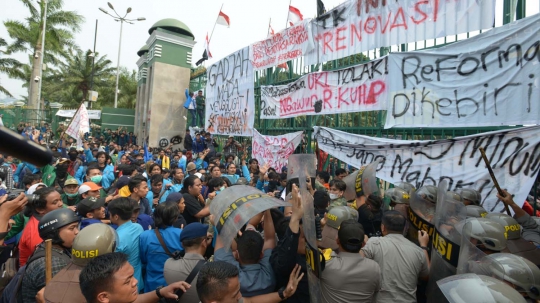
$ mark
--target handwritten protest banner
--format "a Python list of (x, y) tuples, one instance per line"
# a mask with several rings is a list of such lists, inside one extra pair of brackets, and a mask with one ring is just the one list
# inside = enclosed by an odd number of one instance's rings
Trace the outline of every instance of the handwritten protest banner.
[(349, 0), (323, 15), (313, 20), (312, 25), (313, 35), (315, 44), (314, 49), (305, 56), (306, 64), (315, 64), (342, 58), (365, 51), (377, 48), (458, 34), (481, 29), (491, 28), (494, 21), (494, 15), (495, 1), (461, 0), (446, 1), (442, 0), (402, 0), (398, 1), (382, 0)]
[(313, 48), (313, 40), (311, 36), (311, 27), (310, 23), (311, 19), (307, 19), (279, 32), (264, 40), (252, 44), (250, 48), (250, 59), (253, 65), (256, 70), (272, 67), (286, 62), (290, 60), (299, 58)]
[(294, 151), (301, 141), (303, 132), (302, 131), (278, 136), (268, 136), (262, 135), (256, 130), (254, 130), (252, 152), (252, 158), (257, 159), (260, 165), (268, 164), (269, 166), (275, 168), (279, 173), (283, 167), (287, 165), (289, 156), (294, 153)]
[(314, 127), (314, 133), (320, 149), (355, 167), (362, 167), (380, 158), (381, 162), (377, 170), (377, 177), (392, 183), (403, 181), (412, 183), (416, 188), (426, 185), (436, 185), (443, 180), (449, 181), (449, 189), (454, 191), (463, 188), (473, 188), (481, 192), (483, 207), (489, 211), (502, 211), (503, 203), (496, 198), (497, 191), (493, 184), (478, 148), (483, 146), (490, 161), (497, 179), (501, 186), (515, 195), (514, 201), (522, 206), (540, 170), (540, 126), (534, 126), (486, 133), (449, 139), (430, 141), (412, 141), (385, 139), (352, 134), (323, 127)]
[(253, 66), (249, 58), (249, 47), (245, 47), (215, 63), (207, 69), (206, 108), (205, 114), (206, 130), (212, 134), (242, 136), (252, 136), (254, 123), (254, 89)]
[(276, 119), (292, 117), (303, 115), (318, 115), (378, 110), (386, 109), (388, 65), (388, 58), (384, 57), (367, 63), (340, 70), (311, 73), (303, 76), (294, 82), (285, 85), (273, 86), (261, 86), (261, 119)]
[(486, 32), (472, 38), (455, 43), (445, 47), (430, 51), (401, 53), (392, 53), (390, 59), (389, 104), (385, 128), (398, 127), (455, 127), (540, 124), (540, 68), (540, 38), (538, 29), (540, 28), (540, 14)]

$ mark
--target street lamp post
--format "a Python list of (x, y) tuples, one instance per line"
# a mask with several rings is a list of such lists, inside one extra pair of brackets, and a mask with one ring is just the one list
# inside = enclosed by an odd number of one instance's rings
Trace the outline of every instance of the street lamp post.
[(122, 17), (116, 12), (112, 4), (108, 1), (108, 6), (112, 9), (115, 15), (110, 14), (108, 11), (102, 8), (99, 8), (102, 12), (112, 17), (116, 21), (121, 23), (120, 31), (119, 44), (118, 56), (117, 69), (116, 82), (115, 93), (114, 108), (117, 108), (118, 95), (119, 75), (120, 60), (121, 52), (122, 35), (123, 25), (124, 22), (131, 24), (135, 21), (142, 21), (146, 20), (143, 16), (136, 19), (126, 19), (127, 15), (132, 11), (131, 7), (128, 8), (125, 15)]

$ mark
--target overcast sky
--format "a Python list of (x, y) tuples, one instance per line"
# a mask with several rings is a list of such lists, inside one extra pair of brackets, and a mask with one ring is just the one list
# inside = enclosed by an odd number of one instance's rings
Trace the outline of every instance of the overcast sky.
[[(137, 52), (145, 43), (149, 36), (148, 29), (156, 22), (165, 18), (175, 18), (185, 23), (192, 30), (197, 42), (193, 51), (193, 63), (201, 57), (206, 32), (210, 33), (222, 4), (224, 1), (223, 12), (230, 17), (232, 27), (216, 26), (210, 46), (214, 57), (210, 63), (256, 41), (264, 39), (267, 34), (269, 18), (276, 32), (284, 28), (288, 11), (289, 0), (190, 0), (111, 0), (117, 12), (124, 13), (129, 6), (133, 11), (127, 16), (132, 18), (145, 17), (147, 21), (137, 22), (133, 25), (124, 24), (120, 65), (136, 70)], [(76, 42), (82, 50), (93, 49), (95, 22), (99, 19), (96, 51), (107, 56), (116, 67), (117, 61), (120, 24), (99, 10), (100, 6), (111, 11), (104, 0), (64, 0), (64, 10), (76, 11), (86, 18), (81, 30), (76, 36)], [(29, 15), (26, 8), (17, 0), (1, 0), (2, 6), (0, 13), (0, 36), (10, 41), (3, 22), (7, 20), (22, 20)], [(1, 84), (16, 97), (27, 94), (26, 89), (21, 87), (23, 82), (9, 79), (6, 75), (0, 75)], [(300, 9), (305, 18), (316, 17), (316, 0), (292, 0), (292, 5)], [(539, 12), (539, 1), (527, 1), (527, 15)], [(497, 0), (496, 24), (501, 24), (502, 0)], [(328, 10), (336, 6), (344, 0), (323, 0)], [(29, 58), (24, 53), (13, 56), (25, 64)]]

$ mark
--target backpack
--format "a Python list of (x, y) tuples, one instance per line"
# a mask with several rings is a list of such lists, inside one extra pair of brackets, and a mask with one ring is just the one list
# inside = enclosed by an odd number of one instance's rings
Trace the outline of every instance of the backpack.
[[(0, 303), (16, 303), (20, 302), (20, 297), (22, 294), (21, 290), (22, 286), (23, 278), (25, 274), (27, 268), (32, 262), (46, 256), (45, 255), (45, 250), (43, 245), (39, 245), (35, 251), (24, 266), (20, 267), (16, 274), (6, 286), (3, 291), (0, 295)], [(65, 254), (61, 254), (52, 249), (53, 256), (55, 256), (66, 259), (67, 263), (71, 262), (71, 258)]]

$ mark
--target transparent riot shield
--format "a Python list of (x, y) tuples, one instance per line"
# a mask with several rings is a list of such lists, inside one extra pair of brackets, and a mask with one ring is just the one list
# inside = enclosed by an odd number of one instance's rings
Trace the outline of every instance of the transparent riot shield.
[(222, 238), (225, 250), (230, 249), (231, 243), (240, 229), (252, 218), (256, 215), (264, 211), (275, 207), (290, 206), (290, 204), (279, 199), (269, 196), (263, 192), (253, 187), (244, 185), (237, 185), (226, 189), (214, 198), (210, 208), (210, 212), (214, 217), (214, 224)]
[(315, 180), (316, 172), (316, 159), (315, 155), (309, 154), (296, 154), (290, 156), (288, 160), (288, 182), (298, 180), (298, 182), (304, 210), (303, 222), (302, 226), (306, 242), (306, 263), (310, 269), (307, 273), (308, 277), (310, 296), (310, 302), (318, 303), (321, 299), (321, 294), (319, 277), (321, 272), (321, 265), (320, 261), (321, 255), (317, 245), (316, 237), (314, 209), (313, 202), (313, 198), (307, 189), (307, 179)]
[(348, 201), (356, 199), (357, 196), (367, 196), (373, 193), (379, 192), (376, 177), (376, 171), (378, 166), (380, 162), (380, 159), (378, 159), (366, 166), (361, 167), (360, 169), (349, 175), (342, 180), (346, 183), (346, 189), (344, 193), (344, 198)]
[(437, 284), (447, 301), (445, 302), (454, 303), (469, 303), (473, 302), (484, 303), (525, 303), (526, 301), (519, 292), (503, 282), (492, 277), (482, 275), (470, 274), (462, 274), (460, 275), (451, 276), (437, 282)]
[(485, 270), (485, 264), (481, 262), (487, 256), (486, 252), (494, 252), (501, 251), (506, 248), (507, 236), (504, 227), (500, 224), (485, 218), (468, 218), (462, 229), (462, 237), (458, 265), (457, 270), (457, 274), (471, 273), (482, 274), (488, 274)]
[[(431, 238), (433, 235), (434, 227), (433, 222), (435, 214), (436, 206), (435, 204), (421, 197), (417, 192), (413, 190), (410, 194), (410, 204), (408, 210), (408, 214), (409, 228), (407, 238), (413, 242), (418, 245), (418, 231), (422, 230), (427, 231)], [(431, 247), (431, 244), (427, 247)]]
[(456, 274), (460, 249), (461, 235), (455, 227), (466, 218), (465, 206), (461, 201), (454, 199), (454, 196), (448, 194), (448, 184), (446, 180), (440, 183), (438, 187), (436, 210), (433, 222), (435, 230), (432, 238), (430, 277), (426, 291), (429, 302), (445, 302), (436, 284), (437, 281)]

